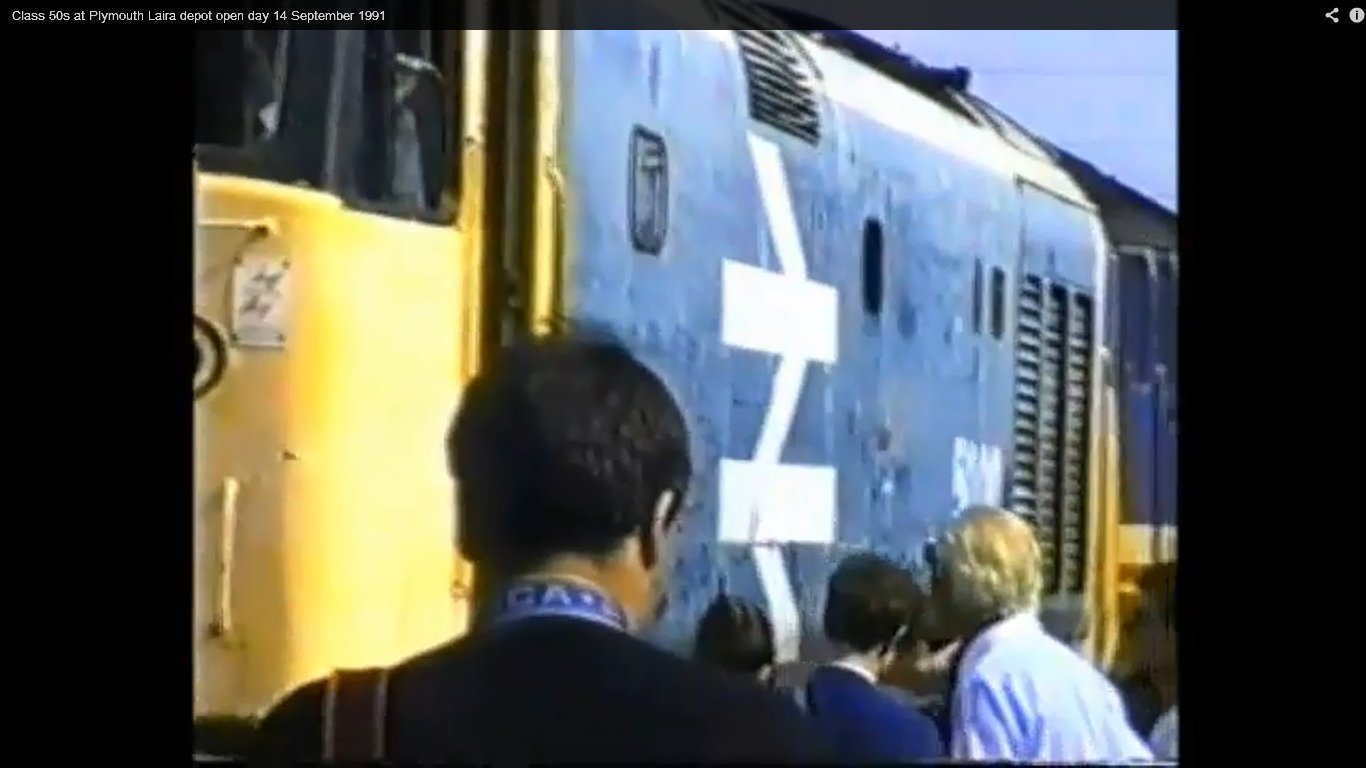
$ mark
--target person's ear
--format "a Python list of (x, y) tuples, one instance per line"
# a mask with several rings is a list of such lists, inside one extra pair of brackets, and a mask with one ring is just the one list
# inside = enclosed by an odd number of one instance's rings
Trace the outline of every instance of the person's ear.
[(908, 625), (903, 624), (897, 628), (891, 639), (883, 646), (881, 657), (884, 664), (890, 664), (896, 659), (900, 652), (901, 648), (901, 643), (908, 633), (909, 629)]
[(642, 558), (646, 568), (654, 569), (658, 561), (660, 543), (669, 533), (676, 516), (677, 495), (674, 490), (668, 489), (660, 494), (652, 511), (650, 524), (643, 533), (641, 543)]
[(652, 522), (656, 529), (661, 533), (670, 533), (675, 528), (678, 521), (681, 503), (680, 493), (673, 489), (667, 489), (662, 492), (657, 500), (653, 511)]

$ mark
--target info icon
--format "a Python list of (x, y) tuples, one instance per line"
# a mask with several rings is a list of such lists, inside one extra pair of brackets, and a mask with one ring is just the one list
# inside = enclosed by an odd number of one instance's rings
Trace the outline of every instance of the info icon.
[(1355, 23), (1359, 23), (1363, 21), (1363, 18), (1366, 18), (1366, 12), (1361, 8), (1354, 8), (1350, 10), (1349, 15), (1350, 20)]

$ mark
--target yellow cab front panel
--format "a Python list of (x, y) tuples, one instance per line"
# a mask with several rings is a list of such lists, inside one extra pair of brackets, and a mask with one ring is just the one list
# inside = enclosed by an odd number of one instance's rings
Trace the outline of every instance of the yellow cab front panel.
[(195, 312), (201, 372), (195, 378), (195, 716), (252, 716), (292, 688), (331, 669), (389, 664), (452, 637), (465, 625), (465, 606), (451, 594), (458, 577), (451, 484), (444, 466), (444, 434), (468, 367), (467, 317), (472, 243), (459, 205), (459, 161), (449, 149), (460, 145), (462, 33), (319, 31), (260, 34), (236, 31), (207, 34), (197, 47), (203, 93), (197, 119)]

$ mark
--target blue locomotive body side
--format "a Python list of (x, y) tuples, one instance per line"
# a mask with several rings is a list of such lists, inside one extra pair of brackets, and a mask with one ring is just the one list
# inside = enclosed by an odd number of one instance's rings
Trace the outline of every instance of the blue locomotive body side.
[[(812, 143), (751, 119), (745, 67), (729, 32), (577, 30), (562, 35), (560, 157), (566, 179), (564, 314), (612, 328), (664, 376), (687, 410), (696, 469), (669, 611), (658, 632), (665, 644), (683, 649), (705, 604), (721, 589), (766, 603), (780, 635), (799, 632), (804, 653), (817, 646), (825, 580), (845, 550), (872, 549), (911, 564), (967, 504), (1016, 500), (1019, 405), (1017, 382), (1017, 311), (1027, 275), (1096, 298), (1100, 231), (1089, 208), (1004, 172), (999, 161), (972, 159), (950, 141), (928, 140), (895, 111), (909, 89), (857, 62), (808, 42), (820, 80), (820, 138)], [(667, 170), (667, 185), (645, 190), (632, 154), (641, 135), (652, 138)], [(651, 202), (662, 205), (646, 222), (662, 240), (657, 254), (644, 252), (631, 235)]]
[(1116, 387), (1121, 419), (1121, 438), (1124, 562), (1138, 565), (1175, 557), (1173, 537), (1176, 529), (1177, 488), (1176, 339), (1175, 328), (1177, 275), (1174, 257), (1162, 250), (1144, 249), (1120, 249), (1114, 279), (1115, 314), (1112, 329), (1116, 363)]

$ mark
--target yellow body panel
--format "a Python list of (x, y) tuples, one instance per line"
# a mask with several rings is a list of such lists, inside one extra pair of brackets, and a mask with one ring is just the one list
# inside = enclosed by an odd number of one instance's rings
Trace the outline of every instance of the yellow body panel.
[(1119, 558), (1126, 575), (1136, 573), (1153, 564), (1172, 562), (1176, 560), (1177, 536), (1177, 526), (1169, 525), (1123, 524), (1117, 527)]
[(1125, 517), (1120, 446), (1121, 442), (1117, 394), (1111, 386), (1102, 389), (1101, 447), (1099, 476), (1102, 480), (1102, 497), (1094, 520), (1100, 535), (1096, 543), (1093, 574), (1097, 588), (1092, 592), (1092, 604), (1098, 613), (1092, 649), (1097, 660), (1103, 667), (1126, 671), (1133, 661), (1137, 642), (1135, 620), (1142, 597), (1139, 583), (1145, 573), (1156, 564), (1174, 562), (1176, 558), (1177, 527), (1122, 523)]
[(534, 221), (532, 247), (530, 316), (528, 325), (535, 334), (545, 332), (559, 315), (563, 302), (566, 279), (562, 249), (565, 199), (565, 184), (559, 165), (560, 95), (559, 91), (560, 41), (565, 32), (553, 29), (537, 31), (536, 92), (537, 121), (535, 137), (536, 157), (535, 181), (531, 193), (534, 203)]
[[(450, 595), (457, 568), (451, 485), (444, 467), (443, 431), (456, 404), (462, 373), (464, 267), (461, 236), (454, 226), (433, 226), (345, 210), (333, 196), (266, 182), (201, 174), (197, 181), (199, 226), (195, 294), (196, 313), (230, 331), (234, 265), (241, 258), (266, 258), (288, 263), (287, 339), (283, 349), (234, 349), (223, 383), (196, 403), (195, 715), (250, 715), (296, 685), (335, 667), (391, 663), (458, 633), (466, 622), (465, 606)], [(255, 233), (240, 222), (267, 221), (273, 233)], [(228, 587), (227, 616), (217, 615)]]
[(1115, 537), (1119, 516), (1119, 485), (1120, 473), (1118, 424), (1115, 396), (1113, 388), (1102, 386), (1099, 390), (1098, 417), (1093, 423), (1098, 425), (1092, 474), (1092, 487), (1097, 489), (1088, 526), (1091, 551), (1090, 562), (1094, 564), (1090, 574), (1089, 604), (1093, 621), (1087, 644), (1088, 653), (1103, 669), (1113, 662), (1122, 622), (1118, 612), (1119, 560)]

